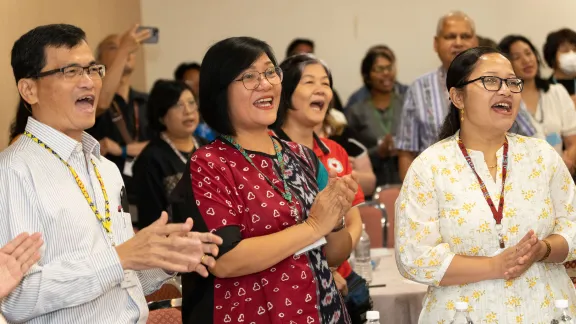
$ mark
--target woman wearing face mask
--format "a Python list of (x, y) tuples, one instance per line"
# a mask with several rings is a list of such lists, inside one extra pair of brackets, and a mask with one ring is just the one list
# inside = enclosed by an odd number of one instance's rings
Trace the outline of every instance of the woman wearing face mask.
[(541, 138), (545, 138), (548, 143), (555, 148), (562, 157), (571, 173), (574, 174), (574, 163), (576, 159), (576, 111), (574, 104), (565, 88), (561, 85), (552, 84), (540, 77), (540, 58), (533, 44), (525, 37), (518, 35), (511, 35), (502, 39), (499, 45), (500, 50), (510, 58), (516, 75), (524, 81), (524, 87), (521, 94), (522, 98), (521, 104), (531, 113), (532, 122)]
[(190, 154), (207, 142), (203, 138), (192, 136), (199, 122), (198, 107), (190, 89), (183, 82), (167, 80), (157, 80), (154, 85), (149, 96), (148, 109), (148, 117), (150, 128), (156, 133), (155, 137), (140, 154), (134, 165), (134, 179), (137, 190), (138, 226), (142, 228), (152, 224), (162, 212), (167, 210), (169, 204), (168, 197), (180, 179), (184, 170)]
[[(352, 167), (349, 162), (349, 158), (344, 148), (332, 140), (320, 138), (313, 130), (323, 124), (330, 103), (332, 99), (332, 76), (327, 66), (320, 60), (310, 54), (300, 54), (289, 57), (280, 66), (284, 74), (282, 85), (282, 93), (276, 121), (272, 127), (279, 138), (303, 145), (313, 150), (325, 167), (329, 170), (335, 170), (339, 176), (345, 176), (352, 173)], [(354, 290), (354, 294), (365, 300), (365, 305), (349, 305), (350, 300), (347, 301), (349, 311), (367, 305), (366, 309), (359, 309), (360, 313), (350, 313), (354, 324), (360, 322), (361, 313), (369, 310), (369, 293), (366, 287), (365, 281), (352, 271), (350, 264), (346, 260), (340, 267), (333, 269), (333, 274), (342, 294), (347, 296), (347, 286), (354, 287), (357, 280), (363, 282), (360, 289)], [(349, 233), (354, 248), (357, 243), (362, 231), (362, 221), (359, 210), (356, 206), (364, 202), (364, 195), (362, 190), (358, 190), (351, 208), (346, 215), (346, 229)]]
[[(396, 248), (398, 268), (405, 278), (429, 285), (419, 323), (449, 322), (455, 313), (454, 306), (457, 301), (467, 301), (472, 320), (476, 323), (537, 323), (548, 322), (554, 315), (554, 299), (568, 299), (571, 306), (576, 303), (576, 293), (561, 262), (575, 259), (576, 237), (576, 188), (561, 157), (546, 141), (508, 133), (519, 111), (523, 81), (517, 77), (509, 60), (495, 48), (478, 47), (464, 51), (453, 60), (447, 72), (446, 87), (449, 91), (452, 106), (440, 133), (440, 141), (419, 155), (409, 169), (396, 205)], [(574, 317), (574, 309), (568, 311)]]
[(543, 52), (545, 61), (554, 71), (550, 79), (551, 83), (559, 83), (565, 87), (576, 105), (576, 32), (570, 29), (566, 28), (550, 33), (547, 37)]
[(189, 168), (174, 192), (185, 186), (191, 207), (187, 212), (173, 214), (192, 215), (196, 227), (217, 233), (223, 240), (215, 267), (210, 268), (211, 275), (206, 279), (190, 274), (183, 274), (183, 322), (196, 324), (237, 322), (252, 323), (351, 323), (342, 299), (334, 283), (330, 267), (340, 264), (348, 258), (352, 248), (350, 235), (345, 228), (344, 217), (348, 212), (356, 193), (357, 185), (351, 176), (336, 177), (333, 171), (328, 180), (328, 173), (311, 150), (295, 143), (288, 143), (270, 135), (268, 128), (276, 119), (282, 86), (282, 73), (268, 43), (249, 37), (234, 37), (217, 42), (207, 52), (202, 62), (200, 85), (200, 111), (206, 123), (222, 136), (192, 154)]

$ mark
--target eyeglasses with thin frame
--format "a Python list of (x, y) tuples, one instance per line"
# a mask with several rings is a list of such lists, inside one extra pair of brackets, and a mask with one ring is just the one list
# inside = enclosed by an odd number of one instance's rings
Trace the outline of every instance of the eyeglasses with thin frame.
[(60, 73), (68, 80), (74, 80), (79, 78), (85, 73), (92, 79), (102, 79), (105, 75), (105, 66), (101, 64), (93, 64), (84, 67), (76, 65), (73, 65), (51, 70), (38, 73), (38, 74), (32, 77), (36, 78), (40, 78)]
[(375, 73), (383, 73), (385, 72), (390, 73), (394, 71), (394, 65), (392, 64), (390, 64), (385, 66), (379, 65), (372, 68), (371, 71)]
[(187, 108), (189, 107), (191, 113), (195, 113), (198, 112), (198, 106), (196, 101), (195, 100), (191, 100), (187, 102), (182, 102), (180, 101), (175, 104), (172, 108), (177, 110), (179, 111), (183, 111)]
[(283, 78), (283, 73), (280, 67), (270, 67), (263, 72), (249, 71), (243, 74), (240, 78), (234, 81), (242, 82), (244, 86), (247, 90), (252, 90), (256, 89), (260, 85), (263, 75), (269, 83), (273, 85), (277, 85), (281, 83)]
[(461, 83), (458, 87), (463, 87), (467, 85), (481, 80), (483, 85), (486, 90), (495, 92), (500, 90), (504, 82), (512, 93), (518, 93), (522, 92), (524, 83), (523, 79), (517, 78), (502, 78), (495, 76), (481, 76), (481, 77)]

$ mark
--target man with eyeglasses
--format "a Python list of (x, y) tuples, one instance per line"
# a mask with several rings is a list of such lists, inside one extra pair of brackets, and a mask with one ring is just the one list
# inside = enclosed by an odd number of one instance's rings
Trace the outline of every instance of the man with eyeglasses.
[(132, 184), (132, 166), (135, 159), (141, 152), (147, 144), (150, 137), (150, 133), (147, 121), (147, 110), (148, 94), (135, 90), (132, 86), (132, 77), (136, 64), (135, 54), (139, 49), (142, 42), (151, 36), (148, 29), (139, 30), (139, 26), (135, 25), (120, 35), (114, 34), (104, 38), (97, 47), (96, 56), (97, 62), (107, 67), (107, 77), (103, 81), (101, 94), (96, 113), (97, 118), (94, 127), (88, 130), (90, 134), (100, 141), (101, 153), (117, 165), (122, 174), (127, 189), (129, 202), (135, 205), (135, 189)]
[(193, 220), (189, 219), (183, 224), (167, 224), (168, 216), (164, 212), (158, 221), (134, 235), (122, 178), (116, 166), (101, 155), (98, 141), (84, 131), (93, 125), (105, 67), (96, 63), (82, 30), (74, 26), (60, 24), (37, 27), (21, 37), (13, 44), (11, 63), (20, 95), (31, 108), (32, 116), (28, 120), (24, 134), (12, 145), (0, 154), (0, 247), (22, 232), (40, 232), (45, 243), (40, 249), (40, 260), (31, 267), (15, 290), (1, 301), (0, 310), (9, 322), (46, 323), (145, 323), (149, 313), (144, 295), (155, 291), (176, 272), (195, 271), (207, 277), (207, 267), (214, 266), (221, 238), (211, 234), (190, 232)]
[[(439, 68), (416, 79), (406, 93), (400, 121), (394, 140), (395, 147), (398, 151), (398, 160), (400, 179), (403, 180), (412, 162), (418, 154), (436, 142), (441, 125), (449, 111), (450, 103), (448, 93), (446, 89), (446, 72), (452, 61), (458, 54), (470, 48), (478, 47), (478, 39), (476, 34), (474, 21), (465, 12), (455, 11), (446, 14), (439, 19), (434, 40), (434, 48), (438, 55), (442, 64)], [(516, 120), (518, 128), (517, 132), (522, 135), (533, 136), (536, 131), (526, 110), (520, 110)]]

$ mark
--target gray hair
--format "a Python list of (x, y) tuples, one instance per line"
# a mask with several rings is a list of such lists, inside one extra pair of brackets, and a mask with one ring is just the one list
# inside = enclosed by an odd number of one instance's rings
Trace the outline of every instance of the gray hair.
[(436, 35), (439, 36), (442, 34), (443, 28), (446, 21), (454, 18), (467, 21), (469, 23), (474, 35), (476, 31), (474, 22), (468, 15), (461, 11), (451, 11), (441, 17), (438, 21)]

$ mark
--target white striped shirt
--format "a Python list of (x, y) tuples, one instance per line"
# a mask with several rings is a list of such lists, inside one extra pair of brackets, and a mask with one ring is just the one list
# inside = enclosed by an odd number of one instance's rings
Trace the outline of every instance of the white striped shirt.
[[(395, 147), (399, 150), (420, 153), (438, 141), (439, 133), (445, 119), (449, 112), (450, 102), (448, 91), (446, 89), (446, 76), (441, 66), (436, 70), (420, 77), (413, 82), (406, 93), (404, 104), (401, 114), (400, 123), (397, 127), (396, 136), (394, 139)], [(518, 126), (517, 132), (521, 135), (530, 136), (536, 135), (536, 130), (531, 122), (529, 113), (525, 108), (521, 106), (516, 119)]]
[[(86, 200), (68, 168), (54, 155), (26, 136), (21, 136), (17, 141), (0, 154), (0, 247), (22, 232), (41, 232), (45, 243), (41, 249), (41, 260), (31, 268), (15, 291), (1, 301), (1, 311), (9, 323), (103, 323), (146, 323), (148, 311), (145, 295), (157, 290), (170, 276), (160, 269), (136, 272), (123, 270), (118, 255)], [(102, 177), (109, 198), (113, 232), (117, 245), (134, 236), (129, 213), (122, 215), (118, 210), (123, 183), (121, 175), (115, 164), (100, 155), (99, 142), (85, 132), (81, 143), (30, 117), (26, 129), (56, 152), (75, 169), (100, 212), (104, 216), (104, 197), (90, 160), (94, 161)]]

